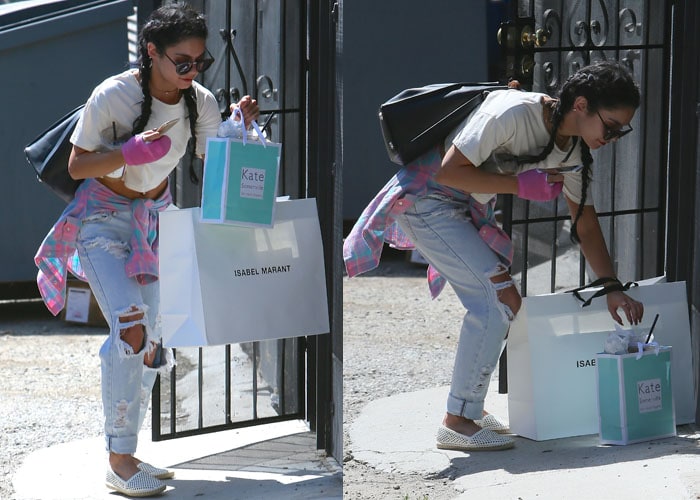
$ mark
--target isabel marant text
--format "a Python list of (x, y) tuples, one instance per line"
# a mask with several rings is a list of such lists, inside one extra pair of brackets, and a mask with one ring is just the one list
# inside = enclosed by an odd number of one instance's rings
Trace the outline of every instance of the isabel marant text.
[(273, 274), (283, 273), (287, 273), (291, 271), (291, 264), (286, 265), (272, 266), (266, 266), (258, 268), (250, 268), (234, 269), (234, 277), (253, 276)]

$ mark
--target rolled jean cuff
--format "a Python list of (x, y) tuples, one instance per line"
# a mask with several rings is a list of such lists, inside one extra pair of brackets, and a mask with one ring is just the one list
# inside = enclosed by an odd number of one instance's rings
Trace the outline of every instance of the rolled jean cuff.
[(473, 420), (477, 420), (483, 418), (484, 401), (476, 402), (470, 402), (457, 398), (450, 393), (447, 400), (447, 413)]
[(138, 438), (135, 436), (119, 437), (111, 436), (106, 436), (106, 451), (121, 454), (134, 454), (136, 451)]

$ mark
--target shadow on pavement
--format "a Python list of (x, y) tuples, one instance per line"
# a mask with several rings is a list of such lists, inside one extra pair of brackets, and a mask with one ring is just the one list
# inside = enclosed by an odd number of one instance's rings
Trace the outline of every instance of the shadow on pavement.
[(516, 447), (511, 450), (487, 453), (479, 453), (451, 458), (449, 467), (435, 474), (434, 478), (452, 478), (501, 469), (513, 475), (568, 469), (566, 470), (598, 467), (626, 462), (642, 462), (671, 457), (700, 455), (700, 436), (695, 426), (691, 425), (678, 426), (678, 437), (621, 446), (600, 445), (598, 435), (591, 435), (544, 441), (534, 441), (516, 436)]

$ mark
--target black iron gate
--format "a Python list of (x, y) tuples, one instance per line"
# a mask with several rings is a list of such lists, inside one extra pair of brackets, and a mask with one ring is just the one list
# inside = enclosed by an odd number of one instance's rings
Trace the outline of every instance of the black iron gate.
[[(330, 397), (320, 390), (330, 391), (330, 384), (317, 387), (316, 378), (331, 380), (330, 373), (317, 373), (317, 356), (307, 356), (307, 346), (317, 346), (319, 337), (295, 338), (202, 348), (176, 349), (177, 365), (170, 375), (160, 377), (154, 388), (152, 410), (152, 436), (154, 441), (291, 419), (306, 419), (318, 435), (328, 428), (326, 422), (316, 430), (318, 400), (329, 401)], [(207, 16), (210, 33), (207, 45), (217, 62), (199, 79), (219, 100), (221, 113), (226, 114), (230, 104), (248, 93), (257, 99), (261, 110), (260, 124), (265, 126), (271, 140), (283, 143), (279, 187), (279, 194), (300, 198), (316, 195), (308, 187), (314, 176), (308, 169), (307, 131), (308, 67), (307, 62), (308, 10), (318, 10), (303, 1), (235, 0), (204, 0), (188, 2)], [(189, 181), (189, 163), (177, 168), (173, 181), (175, 201), (179, 207), (197, 206), (200, 200), (199, 187)], [(325, 434), (318, 436), (319, 447), (328, 447), (329, 438)], [(141, 4), (139, 16), (142, 20), (149, 12)], [(162, 2), (153, 2), (152, 9)]]
[(700, 87), (698, 83), (700, 76), (700, 61), (697, 56), (700, 48), (700, 41), (697, 28), (700, 22), (700, 4), (695, 0), (674, 0), (673, 5), (673, 24), (674, 28), (672, 50), (673, 54), (672, 71), (669, 147), (669, 174), (668, 189), (670, 194), (668, 204), (667, 270), (670, 281), (686, 281), (689, 299), (692, 348), (695, 371), (696, 405), (696, 423), (700, 422), (700, 399), (697, 394), (700, 383), (700, 287), (700, 229), (697, 222), (700, 216)]
[[(666, 0), (514, 0), (510, 6), (510, 21), (502, 25), (498, 35), (503, 52), (503, 76), (517, 78), (529, 90), (553, 94), (565, 79), (581, 67), (598, 60), (615, 59), (627, 65), (641, 89), (642, 103), (632, 122), (633, 132), (620, 141), (594, 152), (593, 187), (595, 205), (616, 272), (621, 280), (637, 280), (664, 274), (665, 248), (667, 157), (668, 115), (670, 70), (669, 61), (671, 32), (670, 5)], [(530, 202), (511, 197), (503, 197), (503, 220), (505, 229), (511, 233), (515, 248), (512, 274), (520, 280), (522, 295), (554, 292), (572, 288), (591, 281), (584, 257), (569, 240), (570, 218), (563, 200), (543, 203)], [(505, 375), (501, 374), (501, 391), (505, 386)]]
[[(642, 103), (632, 122), (634, 132), (618, 142), (594, 152), (593, 188), (595, 204), (618, 275), (623, 279), (641, 279), (663, 274), (664, 255), (667, 125), (668, 103), (669, 68), (668, 63), (670, 29), (667, 2), (659, 0), (552, 0), (546, 1), (520, 0), (517, 5), (517, 19), (503, 25), (500, 37), (505, 54), (506, 74), (523, 81), (528, 89), (552, 94), (567, 77), (581, 67), (597, 60), (616, 59), (626, 64), (640, 85), (642, 96)], [(568, 211), (564, 213), (562, 201), (542, 203), (511, 199), (504, 208), (504, 223), (511, 230), (517, 251), (512, 272), (521, 276), (522, 295), (552, 292), (579, 285), (588, 280), (585, 262), (578, 249), (570, 245), (568, 234), (570, 223)]]

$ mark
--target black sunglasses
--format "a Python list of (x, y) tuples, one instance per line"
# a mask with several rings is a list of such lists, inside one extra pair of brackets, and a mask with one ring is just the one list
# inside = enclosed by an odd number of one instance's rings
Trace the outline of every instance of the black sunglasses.
[(201, 59), (194, 61), (189, 61), (178, 63), (172, 59), (164, 51), (164, 55), (175, 65), (175, 70), (178, 75), (185, 75), (192, 71), (193, 66), (197, 72), (201, 73), (207, 70), (213, 63), (214, 59), (207, 49), (206, 51), (209, 56), (208, 58)]
[(596, 111), (603, 125), (604, 129), (603, 140), (608, 141), (615, 139), (618, 139), (629, 133), (634, 129), (628, 124), (626, 129), (613, 129), (608, 126), (598, 111)]

